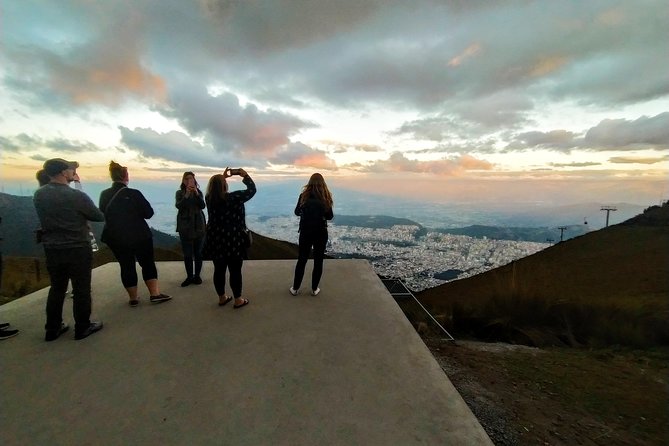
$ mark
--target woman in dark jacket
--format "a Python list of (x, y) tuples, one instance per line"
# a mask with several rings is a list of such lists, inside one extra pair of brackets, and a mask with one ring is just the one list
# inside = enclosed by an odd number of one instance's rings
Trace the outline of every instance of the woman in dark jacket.
[(137, 288), (138, 279), (135, 267), (136, 260), (140, 265), (142, 270), (142, 276), (150, 294), (150, 302), (155, 303), (164, 302), (172, 298), (160, 292), (157, 277), (157, 270), (154, 259), (152, 233), (145, 219), (151, 218), (154, 212), (150, 204), (139, 190), (128, 188), (129, 177), (127, 168), (111, 160), (109, 167), (110, 174), (113, 181), (112, 187), (101, 192), (99, 203), (99, 208), (105, 215), (105, 225), (100, 239), (109, 246), (120, 265), (122, 282), (128, 294), (130, 306), (137, 306), (139, 302)]
[[(249, 236), (245, 221), (245, 202), (251, 199), (256, 193), (255, 183), (244, 169), (232, 169), (226, 168), (223, 174), (214, 175), (209, 182), (205, 199), (208, 213), (208, 219), (204, 247), (204, 258), (212, 259), (214, 264), (214, 285), (219, 298), (219, 305), (222, 306), (230, 302), (233, 298), (225, 295), (226, 269), (230, 271), (230, 286), (234, 297), (234, 308), (241, 308), (250, 302), (242, 297), (242, 271), (243, 259), (247, 257), (247, 250), (249, 246)], [(234, 175), (242, 176), (246, 190), (228, 192), (227, 178)]]
[(203, 193), (200, 189), (193, 172), (184, 172), (180, 188), (176, 192), (175, 205), (178, 210), (177, 217), (177, 231), (180, 237), (187, 277), (181, 284), (181, 288), (193, 284), (201, 284), (202, 280), (200, 276), (202, 265), (202, 248), (205, 232), (205, 217), (203, 211), (205, 204)]
[(314, 261), (311, 286), (311, 294), (315, 296), (320, 293), (319, 283), (322, 275), (324, 254), (328, 238), (327, 221), (333, 219), (333, 199), (323, 177), (320, 173), (314, 173), (310, 178), (308, 184), (304, 186), (294, 211), (295, 215), (300, 216), (299, 231), (299, 249), (298, 260), (296, 264), (293, 285), (289, 290), (292, 295), (297, 295), (303, 278), (306, 264), (312, 247)]

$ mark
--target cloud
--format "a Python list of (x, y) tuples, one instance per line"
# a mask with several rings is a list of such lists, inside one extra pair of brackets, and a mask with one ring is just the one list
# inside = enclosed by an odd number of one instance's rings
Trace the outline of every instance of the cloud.
[(564, 130), (555, 130), (547, 132), (535, 131), (519, 133), (507, 146), (504, 150), (505, 152), (520, 151), (535, 148), (539, 148), (567, 153), (570, 153), (572, 149), (576, 148), (580, 145), (578, 136), (572, 132)]
[(4, 151), (11, 152), (26, 152), (44, 149), (53, 149), (56, 153), (71, 154), (78, 154), (82, 152), (100, 152), (104, 149), (90, 142), (61, 138), (57, 138), (45, 140), (39, 137), (28, 135), (24, 133), (11, 137), (0, 137), (0, 145)]
[(588, 130), (584, 139), (584, 146), (612, 150), (627, 150), (631, 147), (645, 146), (658, 149), (669, 148), (669, 112), (665, 112), (652, 117), (643, 116), (635, 120), (617, 119), (607, 119), (602, 121), (596, 126)]
[(572, 168), (577, 167), (588, 167), (601, 165), (601, 163), (597, 162), (573, 162), (571, 163), (549, 163), (550, 166), (555, 167), (568, 167)]
[[(164, 100), (166, 91), (166, 80), (152, 72), (143, 61), (146, 41), (142, 33), (144, 18), (128, 10), (120, 14), (118, 9), (115, 15), (111, 15), (108, 21), (97, 21), (101, 26), (84, 39), (60, 29), (65, 41), (58, 50), (41, 44), (37, 41), (25, 42), (15, 46), (9, 45), (7, 57), (8, 72), (4, 81), (15, 89), (15, 93), (28, 98), (33, 104), (57, 108), (66, 106), (75, 108), (101, 105), (116, 108), (129, 98), (152, 103)], [(58, 28), (49, 23), (52, 32)]]
[(383, 152), (385, 150), (381, 147), (376, 145), (368, 144), (347, 144), (335, 141), (323, 141), (323, 144), (327, 145), (328, 149), (335, 153), (344, 153), (352, 151), (356, 152), (375, 153)]
[(180, 85), (171, 92), (169, 100), (169, 107), (159, 108), (160, 112), (167, 117), (174, 118), (192, 135), (203, 135), (220, 152), (228, 153), (244, 158), (251, 158), (259, 156), (271, 157), (282, 147), (290, 142), (290, 137), (302, 129), (314, 127), (315, 124), (301, 119), (296, 116), (276, 110), (261, 110), (253, 104), (241, 105), (237, 96), (231, 93), (223, 93), (218, 96), (211, 96), (202, 85)]
[(648, 158), (640, 157), (611, 157), (608, 161), (612, 163), (621, 164), (644, 164), (649, 165), (664, 162), (669, 160), (669, 155), (661, 157)]
[(182, 132), (172, 131), (165, 133), (160, 133), (148, 128), (136, 128), (132, 130), (122, 126), (118, 128), (121, 133), (121, 142), (129, 148), (135, 151), (141, 156), (148, 158), (181, 163), (187, 165), (223, 168), (230, 165), (242, 165), (241, 160), (231, 157), (224, 157), (217, 153), (210, 147), (201, 144)]
[(451, 159), (444, 158), (439, 160), (427, 161), (412, 160), (407, 158), (400, 152), (395, 152), (386, 160), (381, 160), (364, 167), (362, 170), (370, 172), (400, 172), (429, 173), (442, 176), (458, 176), (468, 171), (477, 170), (491, 170), (494, 166), (486, 161), (477, 159), (468, 155), (464, 155)]
[(314, 168), (330, 170), (337, 170), (337, 166), (335, 161), (328, 157), (326, 152), (312, 148), (300, 142), (287, 144), (274, 157), (268, 160), (273, 164), (278, 165), (291, 165), (302, 168)]

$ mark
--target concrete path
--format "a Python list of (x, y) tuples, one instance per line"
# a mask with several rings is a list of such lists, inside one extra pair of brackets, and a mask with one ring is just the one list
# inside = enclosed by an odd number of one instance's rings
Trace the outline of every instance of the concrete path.
[[(74, 342), (72, 329), (53, 343), (43, 342), (45, 289), (0, 307), (0, 319), (22, 330), (19, 336), (0, 342), (0, 445), (476, 445), (493, 444), (367, 262), (363, 260), (326, 260), (320, 296), (314, 297), (304, 290), (295, 298), (288, 293), (295, 261), (246, 261), (244, 267), (244, 296), (252, 302), (244, 308), (220, 307), (212, 283), (213, 264), (205, 262), (202, 285), (179, 288), (184, 275), (182, 262), (158, 263), (161, 291), (175, 297), (171, 302), (150, 305), (144, 288), (140, 307), (130, 308), (119, 278), (118, 265), (112, 262), (93, 271), (94, 319), (102, 319), (106, 328), (86, 339)], [(66, 301), (63, 318), (73, 327), (70, 298)], [(304, 280), (310, 283), (311, 261)]]

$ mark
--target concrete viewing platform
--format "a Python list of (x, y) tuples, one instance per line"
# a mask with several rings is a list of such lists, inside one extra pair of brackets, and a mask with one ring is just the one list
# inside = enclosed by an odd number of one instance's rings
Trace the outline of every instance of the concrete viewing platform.
[(93, 319), (103, 320), (105, 329), (81, 341), (74, 340), (71, 298), (66, 300), (63, 316), (71, 330), (52, 343), (44, 342), (46, 288), (0, 307), (0, 320), (22, 330), (18, 337), (0, 341), (0, 445), (15, 445), (493, 445), (489, 438), (366, 260), (326, 260), (320, 295), (315, 297), (308, 292), (312, 265), (309, 261), (301, 294), (293, 298), (289, 293), (295, 262), (291, 260), (246, 261), (244, 265), (244, 295), (251, 303), (237, 310), (230, 304), (219, 308), (212, 281), (213, 264), (205, 261), (202, 285), (179, 286), (185, 275), (182, 262), (158, 262), (161, 291), (174, 297), (169, 303), (149, 304), (146, 288), (140, 285), (140, 306), (129, 308), (116, 262), (93, 270)]

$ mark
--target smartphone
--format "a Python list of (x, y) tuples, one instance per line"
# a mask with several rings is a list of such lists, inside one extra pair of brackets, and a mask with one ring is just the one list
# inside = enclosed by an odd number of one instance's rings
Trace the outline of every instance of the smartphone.
[(239, 175), (240, 173), (240, 169), (238, 168), (234, 168), (229, 170), (230, 175)]

